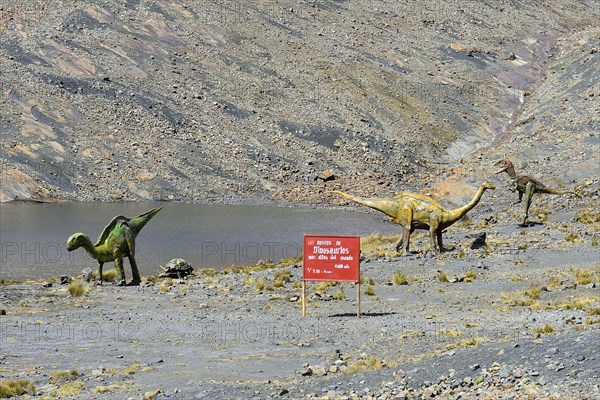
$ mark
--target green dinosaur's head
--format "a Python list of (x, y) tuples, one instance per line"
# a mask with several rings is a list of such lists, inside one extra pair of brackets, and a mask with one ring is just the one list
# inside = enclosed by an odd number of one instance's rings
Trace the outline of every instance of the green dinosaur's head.
[(86, 237), (86, 235), (82, 233), (75, 233), (67, 240), (66, 247), (68, 251), (72, 251), (82, 246)]

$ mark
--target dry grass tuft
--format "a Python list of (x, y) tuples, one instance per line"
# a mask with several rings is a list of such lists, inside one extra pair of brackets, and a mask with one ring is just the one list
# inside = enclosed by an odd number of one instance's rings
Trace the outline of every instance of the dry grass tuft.
[(438, 281), (444, 283), (450, 282), (449, 281), (448, 277), (446, 273), (442, 271), (442, 272), (439, 273), (438, 277)]
[(392, 283), (397, 286), (400, 285), (404, 285), (408, 284), (408, 280), (405, 274), (401, 273), (395, 273), (392, 277)]
[(80, 297), (84, 295), (88, 292), (88, 287), (84, 286), (82, 281), (78, 279), (74, 279), (70, 284), (68, 288), (68, 290), (69, 294), (73, 297)]
[(473, 338), (464, 339), (444, 346), (443, 350), (445, 351), (460, 347), (471, 347), (480, 344), (489, 342), (491, 340), (487, 337), (471, 337)]
[(166, 293), (170, 292), (171, 289), (173, 285), (173, 281), (170, 279), (165, 279), (161, 284), (159, 288), (160, 288), (160, 292)]
[(378, 233), (362, 237), (361, 236), (360, 246), (362, 255), (369, 259), (388, 257), (395, 257), (400, 254), (395, 250), (395, 245), (401, 237), (398, 235), (383, 235)]
[(585, 224), (590, 224), (600, 222), (600, 213), (595, 209), (591, 207), (587, 208), (581, 209), (576, 213), (575, 220)]
[[(102, 274), (102, 278), (103, 282), (112, 282), (116, 281), (117, 277), (117, 271), (114, 267), (113, 269), (103, 271)], [(93, 275), (94, 279), (98, 280), (98, 272), (96, 269), (94, 272), (93, 270)]]
[(57, 384), (75, 380), (79, 375), (79, 371), (72, 369), (74, 370), (70, 370), (50, 372), (50, 383)]
[(565, 241), (571, 242), (574, 243), (581, 243), (584, 241), (578, 233), (571, 231), (573, 232), (569, 232), (565, 237)]
[(50, 394), (53, 397), (58, 397), (58, 398), (70, 396), (74, 397), (79, 396), (83, 387), (85, 387), (85, 383), (81, 380), (77, 380), (72, 382), (66, 383)]
[(286, 269), (284, 270), (280, 270), (275, 272), (273, 276), (273, 279), (277, 282), (281, 282), (281, 283), (283, 287), (285, 283), (291, 282), (291, 276), (292, 274), (290, 270)]
[(462, 335), (462, 333), (459, 329), (455, 328), (445, 328), (447, 329), (443, 329), (437, 330), (435, 332), (436, 336), (444, 336), (449, 338), (453, 338), (458, 337)]
[(514, 306), (537, 307), (537, 302), (543, 289), (539, 284), (532, 284), (529, 288), (519, 292), (506, 294), (501, 294), (501, 299), (507, 304)]
[(554, 307), (560, 308), (564, 310), (580, 310), (585, 309), (589, 306), (597, 302), (599, 298), (592, 296), (583, 296), (575, 298), (570, 298), (569, 300), (562, 302), (556, 302)]
[(205, 284), (210, 285), (214, 285), (219, 284), (220, 280), (218, 278), (211, 276), (208, 276), (204, 277), (202, 282)]
[(577, 285), (586, 285), (594, 282), (594, 272), (590, 270), (580, 269), (576, 269), (574, 272), (574, 279)]
[(265, 289), (267, 282), (266, 278), (264, 276), (260, 276), (262, 277), (257, 278), (254, 283), (254, 286), (257, 291), (262, 291)]
[(344, 373), (347, 374), (351, 374), (368, 371), (379, 370), (383, 368), (387, 364), (385, 360), (380, 360), (373, 356), (368, 358), (359, 360), (353, 363), (350, 363)]
[(31, 381), (27, 380), (8, 380), (2, 379), (0, 382), (0, 398), (9, 398), (17, 396), (21, 396), (26, 394), (35, 395), (35, 386)]
[(587, 315), (592, 316), (600, 316), (600, 307), (595, 307), (597, 308), (591, 308), (587, 310)]
[(533, 329), (533, 332), (537, 334), (544, 335), (551, 334), (555, 332), (555, 331), (552, 325), (550, 324), (545, 324), (544, 326), (536, 328)]
[(468, 270), (465, 276), (465, 282), (472, 282), (475, 278), (476, 280), (477, 275), (473, 270)]
[(346, 299), (346, 295), (344, 290), (342, 286), (340, 286), (333, 296), (334, 299), (337, 300), (344, 300)]

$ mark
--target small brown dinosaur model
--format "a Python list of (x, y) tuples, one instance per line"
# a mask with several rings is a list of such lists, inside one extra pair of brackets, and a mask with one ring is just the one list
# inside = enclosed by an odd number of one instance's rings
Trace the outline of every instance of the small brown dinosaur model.
[(517, 175), (515, 168), (511, 161), (504, 159), (494, 165), (501, 168), (495, 172), (496, 174), (506, 172), (512, 180), (511, 186), (513, 191), (517, 190), (519, 200), (513, 204), (521, 203), (524, 194), (525, 196), (525, 210), (522, 225), (526, 225), (529, 210), (532, 200), (533, 195), (536, 193), (542, 193), (558, 195), (571, 194), (581, 198), (581, 195), (571, 190), (559, 190), (550, 188), (545, 185), (536, 179), (525, 175)]
[(393, 218), (395, 222), (403, 227), (403, 235), (396, 245), (396, 251), (403, 247), (403, 255), (408, 255), (410, 235), (415, 229), (429, 230), (430, 237), (434, 252), (439, 253), (445, 250), (442, 243), (442, 232), (462, 218), (465, 214), (478, 204), (484, 192), (488, 189), (495, 189), (494, 185), (486, 182), (480, 186), (474, 198), (464, 206), (451, 210), (447, 209), (428, 196), (406, 192), (402, 192), (392, 198), (364, 198), (350, 195), (340, 191), (332, 191), (355, 202), (380, 211)]

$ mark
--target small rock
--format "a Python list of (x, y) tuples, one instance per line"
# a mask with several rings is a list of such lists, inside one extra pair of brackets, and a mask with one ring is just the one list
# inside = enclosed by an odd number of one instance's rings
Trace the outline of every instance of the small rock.
[(328, 170), (327, 171), (323, 171), (320, 175), (317, 176), (317, 179), (321, 180), (324, 182), (332, 181), (336, 179), (337, 177), (332, 171)]
[(545, 378), (543, 377), (538, 380), (538, 384), (541, 386), (545, 386), (546, 384), (547, 383)]
[(477, 364), (470, 365), (469, 368), (473, 371), (478, 370), (480, 368), (480, 364), (476, 363)]
[(422, 391), (421, 398), (424, 399), (434, 398), (436, 389), (433, 387), (427, 387)]
[(513, 378), (514, 377), (518, 379), (521, 378), (525, 375), (525, 371), (524, 370), (520, 368), (517, 368), (512, 371)]
[(50, 282), (46, 281), (47, 282), (44, 282), (40, 285), (44, 288), (49, 288), (53, 286), (54, 285)]
[(486, 246), (486, 232), (483, 232), (478, 235), (477, 236), (471, 245), (471, 249), (478, 249)]
[(451, 43), (450, 48), (458, 52), (460, 52), (472, 57), (476, 52), (477, 54), (477, 49), (469, 48), (458, 43)]
[(6, 310), (2, 309), (0, 309), (0, 315), (6, 315)]
[(321, 366), (316, 366), (312, 367), (308, 367), (312, 369), (312, 374), (316, 376), (324, 376), (327, 374), (327, 370), (325, 367)]
[(149, 391), (145, 393), (144, 394), (144, 399), (147, 400), (152, 400), (156, 399), (159, 394), (163, 393), (162, 390), (159, 389), (154, 391)]
[(510, 375), (510, 371), (509, 368), (503, 368), (503, 369), (499, 371), (498, 376), (501, 378), (506, 378)]
[(82, 273), (82, 278), (88, 282), (92, 280), (93, 278), (93, 274), (91, 268), (88, 267), (81, 271)]
[(581, 371), (579, 370), (574, 370), (569, 373), (569, 377), (572, 379), (576, 379)]

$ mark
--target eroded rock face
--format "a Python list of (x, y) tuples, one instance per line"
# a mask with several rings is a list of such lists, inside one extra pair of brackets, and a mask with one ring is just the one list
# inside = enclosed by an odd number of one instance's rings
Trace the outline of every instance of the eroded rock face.
[(51, 201), (56, 200), (50, 194), (49, 190), (42, 186), (42, 183), (38, 182), (32, 178), (18, 170), (14, 169), (0, 172), (0, 202), (19, 201)]

